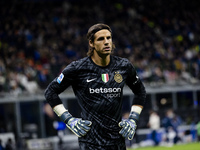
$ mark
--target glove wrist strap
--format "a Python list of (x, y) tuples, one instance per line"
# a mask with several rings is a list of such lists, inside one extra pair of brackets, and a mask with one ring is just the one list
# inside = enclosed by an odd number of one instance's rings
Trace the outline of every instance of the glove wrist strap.
[(141, 115), (135, 112), (131, 112), (129, 116), (129, 119), (133, 119), (136, 123), (139, 119), (139, 115)]
[(63, 113), (60, 117), (61, 121), (66, 122), (64, 123), (68, 123), (68, 122), (72, 117), (72, 115), (67, 111)]
[(131, 108), (131, 112), (129, 116), (129, 119), (133, 119), (136, 123), (139, 119), (139, 117), (142, 110), (142, 108), (136, 105), (133, 105)]

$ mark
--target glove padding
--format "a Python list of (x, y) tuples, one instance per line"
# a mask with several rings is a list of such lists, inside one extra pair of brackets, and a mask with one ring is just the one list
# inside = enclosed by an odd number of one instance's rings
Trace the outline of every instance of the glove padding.
[(85, 120), (84, 120), (77, 118), (72, 117), (66, 124), (66, 125), (73, 133), (79, 137), (85, 136), (88, 131), (89, 131), (91, 127), (90, 127), (92, 123), (91, 121)]
[(122, 128), (119, 133), (120, 134), (125, 138), (128, 138), (128, 140), (132, 140), (134, 136), (135, 132), (137, 126), (135, 120), (129, 118), (129, 119), (121, 121), (120, 123), (119, 121), (119, 127), (121, 127)]

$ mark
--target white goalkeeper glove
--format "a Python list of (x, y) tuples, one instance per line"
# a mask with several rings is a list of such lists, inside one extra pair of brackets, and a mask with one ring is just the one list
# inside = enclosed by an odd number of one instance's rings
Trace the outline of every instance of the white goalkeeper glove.
[(136, 112), (135, 111), (131, 111), (131, 112), (128, 119), (123, 120), (120, 122), (119, 123), (119, 127), (123, 128), (119, 131), (119, 135), (120, 133), (124, 138), (128, 138), (128, 140), (132, 140), (135, 134), (136, 128), (137, 127), (136, 123), (139, 119), (139, 115), (140, 115), (142, 108), (141, 110), (139, 106), (139, 109), (138, 106), (132, 106), (132, 109), (134, 109), (135, 107), (140, 110)]
[(66, 110), (62, 104), (61, 104), (59, 105), (58, 105), (53, 109), (56, 114), (60, 117), (61, 121), (62, 121), (67, 124), (66, 125), (73, 133), (79, 137), (85, 136), (90, 129), (92, 127), (90, 127), (92, 123), (92, 122), (87, 120), (83, 120), (79, 118), (76, 118), (72, 117), (72, 115)]

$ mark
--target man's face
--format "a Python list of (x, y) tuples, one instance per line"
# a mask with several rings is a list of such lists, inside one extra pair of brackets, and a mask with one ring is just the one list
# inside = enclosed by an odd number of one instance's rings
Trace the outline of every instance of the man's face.
[(107, 55), (111, 54), (112, 50), (112, 37), (110, 31), (106, 30), (108, 29), (105, 29), (101, 30), (95, 33), (94, 37), (94, 41), (93, 44), (91, 40), (89, 43), (92, 48), (93, 46), (95, 50), (93, 51), (98, 53), (98, 55)]

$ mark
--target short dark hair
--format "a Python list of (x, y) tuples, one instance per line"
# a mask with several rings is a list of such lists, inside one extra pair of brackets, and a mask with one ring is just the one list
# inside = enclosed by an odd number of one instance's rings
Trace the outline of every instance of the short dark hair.
[[(94, 34), (99, 31), (105, 29), (106, 29), (111, 32), (112, 35), (112, 30), (111, 29), (108, 25), (101, 23), (97, 23), (99, 24), (96, 24), (90, 27), (87, 33), (87, 38), (89, 42), (91, 40), (93, 43), (94, 39)], [(93, 54), (94, 48), (89, 45), (89, 49), (87, 53), (88, 56), (92, 56)], [(113, 44), (112, 46), (114, 50), (115, 46), (115, 45)]]

